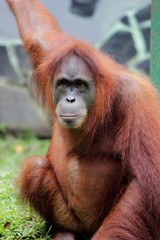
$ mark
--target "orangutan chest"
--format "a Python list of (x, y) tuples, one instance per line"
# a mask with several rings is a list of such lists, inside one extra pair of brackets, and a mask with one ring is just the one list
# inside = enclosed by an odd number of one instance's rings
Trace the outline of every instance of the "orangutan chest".
[[(83, 226), (85, 222), (85, 228), (93, 231), (94, 232), (97, 228), (99, 223), (103, 220), (104, 216), (108, 213), (111, 207), (114, 200), (121, 177), (121, 164), (110, 159), (93, 159), (92, 163), (86, 159), (81, 160), (77, 158), (67, 159), (67, 160), (61, 156), (58, 160), (54, 162), (54, 166), (58, 182), (61, 189), (63, 198), (65, 202), (64, 204), (70, 217), (74, 218), (74, 222), (78, 220), (77, 226), (81, 227), (80, 226), (80, 222)], [(57, 217), (60, 223), (62, 223), (61, 215)], [(62, 206), (56, 205), (56, 210), (62, 208)], [(67, 222), (69, 221), (67, 217)], [(115, 176), (115, 172), (117, 173)]]
[[(99, 161), (95, 161), (91, 164), (87, 164), (87, 161), (80, 162), (80, 161), (76, 159), (72, 159), (69, 163), (64, 174), (65, 176), (65, 190), (68, 200), (69, 204), (73, 207), (79, 207), (84, 206), (89, 209), (95, 207), (101, 203), (106, 201), (111, 196), (114, 191), (121, 176), (121, 164), (110, 160), (106, 161), (106, 159)], [(117, 173), (115, 177), (115, 172)]]

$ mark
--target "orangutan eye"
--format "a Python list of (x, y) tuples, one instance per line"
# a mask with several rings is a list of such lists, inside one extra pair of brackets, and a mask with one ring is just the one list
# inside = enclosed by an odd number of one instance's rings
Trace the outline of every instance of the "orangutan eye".
[(67, 79), (63, 78), (64, 79), (60, 79), (57, 83), (56, 85), (58, 89), (62, 90), (66, 88), (67, 86), (68, 88), (69, 82)]
[(87, 83), (80, 79), (77, 79), (75, 82), (75, 86), (79, 89), (86, 89), (87, 87)]

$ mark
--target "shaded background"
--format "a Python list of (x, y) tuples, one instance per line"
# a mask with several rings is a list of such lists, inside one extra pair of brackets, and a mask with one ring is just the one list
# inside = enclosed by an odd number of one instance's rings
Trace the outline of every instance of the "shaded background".
[[(90, 2), (92, 6), (94, 0), (81, 0), (77, 1), (67, 0), (59, 0), (55, 1), (47, 0), (40, 0), (49, 10), (49, 11), (53, 13), (64, 30), (72, 34), (77, 37), (88, 41), (94, 44), (96, 44), (116, 22), (120, 18), (125, 14), (128, 10), (141, 8), (141, 7), (150, 3), (150, 0), (125, 0), (121, 1), (117, 0), (97, 0), (96, 3), (95, 10), (93, 15), (89, 17), (84, 17), (77, 14), (71, 14), (71, 8), (72, 2), (79, 2), (82, 6), (86, 2)], [(16, 25), (14, 18), (10, 12), (4, 0), (0, 1), (0, 14), (1, 18), (5, 24), (1, 24), (0, 28), (0, 32), (1, 36), (7, 39), (16, 38), (18, 37), (18, 33)]]
[[(121, 1), (117, 0), (61, 0), (57, 1), (43, 0), (43, 4), (54, 14), (62, 27), (65, 31), (83, 40), (90, 42), (103, 51), (112, 55), (116, 60), (130, 68), (132, 70), (138, 72), (143, 72), (149, 74), (150, 44), (150, 0), (125, 0)], [(40, 110), (31, 96), (29, 84), (31, 72), (31, 68), (19, 37), (15, 20), (8, 8), (5, 0), (0, 1), (0, 14), (1, 18), (0, 31), (0, 132), (7, 128), (11, 131), (22, 131), (29, 129), (40, 136), (46, 136), (50, 134), (50, 128), (48, 123)]]

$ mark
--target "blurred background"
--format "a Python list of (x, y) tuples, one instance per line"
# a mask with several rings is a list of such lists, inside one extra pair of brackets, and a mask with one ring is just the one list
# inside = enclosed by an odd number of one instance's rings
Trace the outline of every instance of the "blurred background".
[[(42, 0), (43, 4), (52, 12), (57, 19), (64, 30), (78, 38), (89, 42), (99, 49), (113, 56), (119, 62), (125, 65), (135, 72), (139, 72), (149, 74), (150, 46), (150, 29), (151, 23), (150, 18), (151, 4), (150, 0), (125, 0), (121, 1), (117, 0), (63, 0), (56, 1)], [(28, 60), (19, 37), (15, 20), (7, 6), (5, 0), (0, 1), (0, 14), (1, 18), (0, 31), (0, 133), (7, 129), (14, 133), (28, 130), (40, 137), (44, 137), (49, 136), (51, 132), (50, 127), (48, 122), (32, 97), (29, 84), (31, 73), (31, 67)]]

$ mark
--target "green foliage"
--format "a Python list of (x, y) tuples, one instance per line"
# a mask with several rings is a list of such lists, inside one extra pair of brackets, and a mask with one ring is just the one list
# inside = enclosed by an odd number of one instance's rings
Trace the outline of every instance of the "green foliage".
[(5, 124), (4, 123), (0, 123), (0, 136), (5, 136), (7, 132), (7, 128)]
[(16, 139), (10, 136), (5, 137), (7, 138), (0, 139), (0, 202), (0, 239), (7, 240), (14, 240), (27, 239), (25, 240), (34, 239), (43, 239), (47, 240), (51, 238), (50, 237), (44, 221), (27, 205), (22, 205), (18, 197), (18, 189), (16, 183), (16, 179), (19, 174), (21, 164), (24, 159), (32, 155), (45, 155), (48, 147), (48, 140), (39, 140), (33, 137), (29, 138), (28, 132), (25, 138), (20, 138)]

